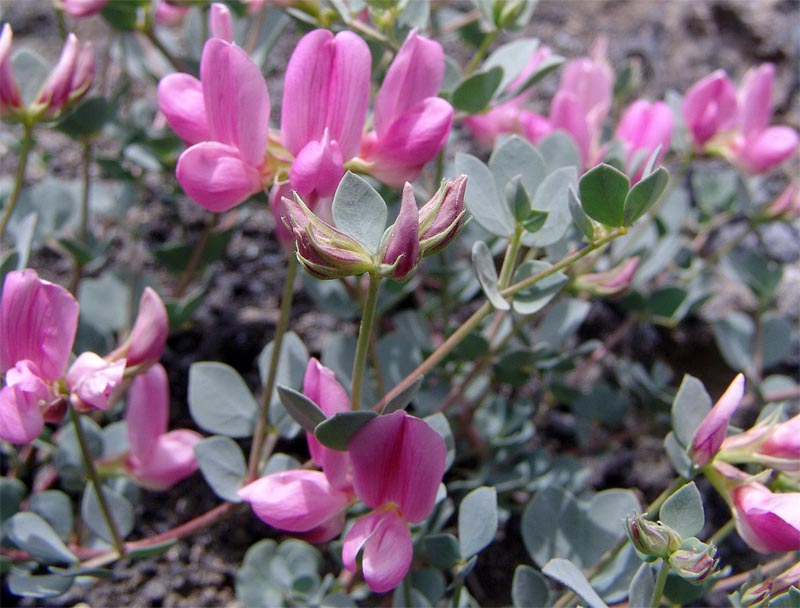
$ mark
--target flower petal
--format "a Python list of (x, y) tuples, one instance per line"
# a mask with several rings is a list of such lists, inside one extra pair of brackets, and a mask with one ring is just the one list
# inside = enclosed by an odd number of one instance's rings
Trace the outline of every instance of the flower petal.
[(692, 442), (691, 453), (693, 461), (697, 466), (703, 466), (712, 460), (719, 450), (725, 438), (732, 414), (738, 409), (745, 392), (745, 379), (742, 374), (738, 374), (697, 428)]
[(5, 378), (6, 384), (0, 391), (0, 438), (15, 444), (26, 444), (31, 442), (39, 436), (44, 426), (44, 420), (40, 405), (48, 402), (51, 397), (50, 389), (40, 375), (40, 370), (32, 361), (21, 361), (8, 371)]
[(125, 356), (128, 367), (144, 363), (154, 363), (160, 359), (165, 347), (169, 328), (169, 323), (166, 308), (157, 293), (151, 287), (146, 287), (140, 299), (138, 313), (129, 338), (130, 346)]
[(168, 123), (175, 133), (189, 146), (210, 139), (210, 135), (206, 113), (201, 82), (196, 78), (188, 74), (178, 73), (168, 75), (160, 80), (158, 87), (158, 104)]
[(780, 164), (794, 155), (800, 143), (797, 132), (789, 126), (775, 126), (770, 127), (751, 138), (741, 142), (734, 156), (734, 160), (743, 170), (752, 175), (760, 174)]
[(243, 500), (250, 503), (255, 513), (261, 520), (278, 529), (293, 532), (306, 532), (324, 524), (348, 506), (350, 499), (349, 495), (332, 487), (323, 473), (319, 471), (301, 470), (289, 470), (265, 476), (241, 488), (237, 493)]
[(66, 380), (72, 394), (72, 401), (75, 406), (81, 409), (88, 407), (96, 409), (105, 410), (119, 397), (119, 393), (122, 387), (124, 372), (126, 365), (125, 359), (109, 362), (93, 352), (83, 352), (72, 364), (66, 375)]
[(196, 202), (210, 211), (219, 212), (226, 211), (243, 202), (262, 189), (261, 177), (256, 169), (242, 160), (237, 149), (231, 146), (215, 142), (202, 142), (187, 149), (179, 158), (176, 170), (177, 179), (187, 194)]
[(745, 77), (740, 89), (739, 104), (739, 124), (742, 135), (747, 139), (764, 131), (769, 125), (772, 115), (772, 94), (775, 71), (774, 65), (770, 63), (765, 63), (755, 70), (749, 71)]
[(331, 140), (327, 128), (321, 141), (311, 141), (300, 151), (292, 165), (290, 172), (290, 182), (292, 186), (303, 199), (312, 196), (326, 197), (334, 194), (344, 174), (343, 157), (338, 142)]
[(137, 463), (145, 462), (149, 460), (160, 436), (167, 431), (169, 419), (169, 386), (167, 374), (163, 367), (158, 364), (152, 366), (143, 374), (135, 378), (127, 394), (127, 406), (125, 414), (130, 458)]
[(194, 447), (203, 437), (197, 432), (185, 429), (179, 429), (164, 434), (158, 437), (147, 461), (133, 464), (129, 469), (133, 477), (148, 489), (159, 491), (165, 490), (194, 473), (198, 468), (194, 451)]
[(40, 279), (34, 270), (26, 270), (9, 272), (5, 279), (0, 308), (0, 374), (14, 366), (18, 361), (27, 360), (33, 361), (40, 369), (42, 377), (50, 382), (57, 380), (64, 374), (69, 359), (77, 328), (79, 309), (78, 303), (69, 291), (58, 285)]
[(201, 61), (201, 81), (211, 139), (237, 148), (243, 161), (255, 168), (262, 162), (268, 139), (270, 108), (270, 101), (266, 83), (258, 67), (244, 51), (232, 44), (216, 38), (206, 42)]
[(733, 489), (732, 496), (737, 530), (745, 542), (758, 552), (763, 553), (794, 551), (800, 550), (800, 492), (774, 493), (761, 484), (753, 482)]
[(342, 559), (346, 568), (352, 572), (356, 572), (356, 558), (363, 546), (362, 566), (365, 580), (372, 591), (383, 594), (399, 585), (409, 570), (413, 556), (413, 547), (412, 540), (407, 524), (395, 509), (388, 509), (371, 513), (357, 521), (348, 533), (344, 541)]

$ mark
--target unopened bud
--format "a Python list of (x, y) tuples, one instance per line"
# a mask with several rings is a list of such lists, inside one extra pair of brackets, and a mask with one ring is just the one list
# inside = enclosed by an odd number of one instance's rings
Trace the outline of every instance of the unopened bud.
[(15, 79), (13, 73), (11, 62), (11, 50), (13, 39), (13, 33), (9, 24), (5, 23), (0, 34), (0, 118), (10, 118), (16, 115), (23, 107), (22, 97)]
[(616, 296), (625, 292), (630, 286), (634, 275), (638, 267), (639, 257), (633, 257), (622, 264), (611, 270), (604, 272), (588, 274), (577, 277), (574, 282), (574, 287), (580, 291), (599, 296)]
[(665, 524), (646, 519), (644, 515), (639, 515), (626, 522), (626, 529), (631, 542), (636, 550), (644, 555), (656, 558), (668, 558), (670, 554), (678, 549), (682, 543), (682, 539), (679, 533)]
[(464, 207), (464, 197), (467, 181), (467, 176), (463, 175), (449, 182), (443, 182), (436, 194), (419, 211), (419, 237), (421, 258), (442, 250), (459, 232), (466, 223), (467, 212)]
[(335, 279), (376, 271), (375, 264), (369, 252), (357, 241), (319, 218), (305, 205), (300, 197), (296, 195), (292, 200), (285, 196), (282, 200), (285, 212), (284, 220), (294, 235), (298, 260), (311, 275), (321, 279)]
[(413, 271), (419, 261), (420, 253), (420, 247), (418, 231), (418, 212), (416, 202), (411, 184), (406, 182), (403, 191), (400, 210), (397, 219), (391, 229), (385, 247), (385, 252), (382, 258), (381, 274), (397, 279), (404, 279)]
[(800, 181), (795, 180), (789, 184), (779, 196), (768, 206), (761, 212), (760, 216), (765, 220), (792, 220), (800, 217)]
[(668, 562), (673, 571), (687, 581), (694, 584), (701, 584), (714, 574), (718, 564), (716, 556), (716, 547), (712, 544), (705, 544), (695, 538), (685, 540), (679, 549), (670, 554)]
[(211, 36), (229, 42), (233, 42), (233, 26), (230, 11), (226, 5), (215, 1), (211, 6), (209, 21), (209, 25)]

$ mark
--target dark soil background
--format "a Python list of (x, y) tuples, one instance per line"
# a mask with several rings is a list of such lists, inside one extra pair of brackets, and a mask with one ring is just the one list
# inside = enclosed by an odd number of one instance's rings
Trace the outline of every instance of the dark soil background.
[[(737, 81), (748, 68), (768, 60), (778, 65), (774, 105), (781, 122), (800, 127), (798, 100), (800, 44), (800, 0), (541, 0), (526, 34), (535, 36), (569, 59), (586, 53), (597, 35), (607, 35), (612, 65), (635, 60), (643, 77), (642, 95), (659, 99), (668, 88), (682, 90), (716, 68), (723, 68)], [(244, 228), (236, 233), (223, 259), (212, 266), (210, 291), (192, 327), (172, 333), (163, 362), (171, 375), (174, 404), (171, 425), (192, 426), (185, 402), (188, 367), (197, 360), (218, 360), (234, 366), (254, 388), (258, 386), (255, 358), (272, 336), (277, 318), (277, 305), (284, 278), (283, 255), (272, 237), (272, 219), (262, 210), (250, 212)], [(2, 591), (2, 605), (184, 607), (237, 605), (233, 588), (236, 572), (249, 545), (274, 533), (244, 509), (217, 524), (177, 544), (161, 556), (134, 562), (124, 560), (113, 566), (114, 579), (76, 586), (66, 595), (48, 602), (20, 600)], [(719, 393), (733, 374), (720, 361), (707, 326), (698, 318), (668, 334), (642, 326), (618, 347), (623, 352), (659, 352), (670, 357), (678, 377), (690, 369)], [(134, 244), (120, 231), (116, 258), (137, 271), (153, 269), (149, 245), (201, 232), (207, 215), (184, 197), (177, 205), (165, 203), (159, 195), (160, 183), (150, 183), (152, 198), (129, 212), (128, 219), (144, 239)], [(634, 435), (622, 441), (614, 455), (591, 458), (596, 489), (607, 487), (639, 487), (648, 501), (661, 491), (672, 474), (658, 438)], [(163, 532), (218, 505), (218, 499), (197, 474), (164, 494), (146, 493), (131, 540)], [(482, 605), (509, 605), (511, 576), (516, 563), (530, 563), (521, 542), (518, 517), (510, 519), (501, 539), (482, 554), (469, 588)], [(48, 3), (28, 0), (0, 0), (0, 17), (13, 23), (15, 46), (29, 45), (54, 61), (59, 49), (57, 30)], [(787, 227), (770, 240), (787, 266), (783, 298), (787, 309), (797, 320), (800, 283), (800, 250), (796, 228)], [(300, 295), (291, 325), (313, 352), (318, 351), (321, 337), (330, 332), (353, 331), (353, 326), (312, 310), (311, 304)], [(77, 146), (65, 146), (62, 138), (42, 133), (38, 144), (52, 153), (56, 166), (64, 175), (77, 174), (80, 159)], [(619, 319), (609, 306), (597, 306), (583, 331), (594, 337), (606, 337)], [(548, 446), (570, 448), (570, 433), (554, 421), (536, 430)], [(55, 253), (44, 252), (34, 262), (46, 274), (66, 276), (70, 266)], [(726, 293), (704, 307), (705, 318), (713, 318), (739, 303), (739, 295)], [(105, 25), (97, 17), (77, 23), (77, 33), (102, 42)], [(733, 537), (725, 549), (747, 567), (751, 552)], [(11, 175), (17, 160), (0, 142), (0, 175)], [(549, 99), (558, 80), (550, 77), (538, 89)], [(725, 506), (710, 496), (710, 509), (724, 517)], [(279, 444), (278, 451), (303, 451), (302, 441), (294, 445)], [(280, 98), (280, 86), (269, 80), (273, 103)], [(294, 42), (287, 40), (277, 51), (288, 56)], [(31, 167), (29, 181), (42, 177), (42, 168)]]

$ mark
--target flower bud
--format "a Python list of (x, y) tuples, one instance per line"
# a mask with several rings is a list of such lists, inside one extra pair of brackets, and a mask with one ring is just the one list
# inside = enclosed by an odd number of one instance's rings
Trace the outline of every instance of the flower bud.
[(93, 48), (90, 42), (80, 44), (76, 36), (70, 32), (64, 45), (59, 61), (40, 90), (32, 107), (33, 112), (45, 120), (53, 120), (58, 118), (67, 107), (82, 98), (88, 90), (93, 80), (95, 69)]
[(285, 196), (282, 200), (285, 210), (284, 220), (294, 235), (298, 260), (311, 275), (321, 279), (332, 279), (352, 276), (375, 271), (375, 264), (369, 252), (357, 241), (319, 218), (305, 205), (300, 197), (296, 195), (293, 200)]
[(422, 258), (442, 250), (460, 231), (466, 223), (467, 212), (464, 207), (464, 198), (468, 176), (462, 175), (449, 182), (443, 182), (436, 194), (419, 211), (419, 232), (420, 254)]
[(751, 586), (743, 591), (739, 598), (740, 604), (745, 608), (753, 608), (767, 605), (768, 601), (776, 598), (785, 593), (792, 587), (800, 587), (800, 561), (795, 565), (771, 579), (766, 580)]
[(718, 565), (718, 558), (716, 558), (716, 547), (712, 544), (705, 544), (695, 538), (690, 538), (685, 541), (679, 549), (670, 554), (668, 562), (674, 572), (690, 583), (701, 584), (713, 575)]
[(695, 432), (690, 452), (694, 465), (703, 466), (712, 460), (719, 450), (726, 436), (731, 417), (738, 408), (744, 396), (745, 388), (745, 377), (739, 373), (725, 392), (702, 421)]
[(381, 273), (396, 279), (404, 279), (413, 271), (419, 261), (420, 247), (418, 231), (418, 212), (412, 185), (406, 181), (403, 191), (400, 210), (397, 219), (392, 227), (385, 245), (385, 252), (382, 259), (382, 265), (388, 268), (381, 268)]
[(682, 112), (684, 120), (698, 150), (702, 150), (706, 143), (710, 140), (719, 132), (734, 127), (737, 115), (737, 104), (735, 88), (725, 72), (720, 69), (696, 83), (687, 91), (682, 104)]
[(78, 18), (91, 16), (100, 13), (105, 7), (109, 0), (56, 0), (56, 6), (60, 8), (70, 16)]
[(13, 38), (13, 33), (9, 24), (5, 23), (0, 34), (0, 118), (9, 118), (15, 115), (23, 108), (22, 97), (15, 79), (13, 73), (11, 62), (11, 50)]
[(638, 515), (631, 520), (626, 521), (626, 530), (633, 546), (639, 552), (650, 557), (667, 559), (671, 553), (679, 549), (683, 541), (679, 533), (666, 524), (649, 520), (643, 515)]
[(783, 192), (768, 206), (759, 215), (767, 220), (780, 220), (784, 219), (789, 220), (800, 218), (800, 181), (796, 180), (787, 185)]
[(630, 286), (634, 275), (638, 266), (639, 261), (639, 257), (633, 257), (622, 264), (611, 270), (605, 272), (588, 274), (577, 277), (574, 282), (574, 286), (577, 290), (588, 292), (589, 294), (601, 296), (618, 296), (627, 290)]
[(161, 357), (164, 350), (169, 329), (169, 324), (166, 308), (157, 293), (147, 286), (140, 299), (138, 314), (128, 341), (129, 347), (126, 355), (128, 367), (144, 363), (149, 364), (157, 362)]
[(209, 19), (209, 26), (212, 37), (221, 39), (227, 42), (233, 42), (233, 26), (230, 11), (226, 5), (218, 2), (211, 4), (211, 9)]
[(66, 375), (66, 381), (70, 389), (72, 404), (81, 411), (87, 411), (91, 409), (107, 410), (114, 401), (119, 397), (122, 390), (124, 372), (126, 363), (124, 359), (113, 362), (109, 362), (93, 352), (83, 352), (73, 363)]

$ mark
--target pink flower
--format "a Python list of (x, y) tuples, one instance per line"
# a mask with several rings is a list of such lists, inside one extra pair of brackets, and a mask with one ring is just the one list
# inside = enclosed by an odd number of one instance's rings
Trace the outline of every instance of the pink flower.
[(615, 138), (622, 142), (626, 153), (626, 171), (631, 177), (631, 183), (635, 184), (641, 179), (647, 161), (660, 145), (660, 150), (656, 161), (656, 165), (660, 164), (669, 149), (673, 128), (673, 120), (672, 113), (666, 103), (662, 102), (651, 103), (645, 100), (637, 100), (625, 111), (615, 132)]
[(0, 392), (0, 437), (14, 443), (30, 443), (41, 433), (48, 410), (56, 395), (53, 386), (65, 373), (77, 328), (79, 308), (77, 301), (66, 289), (39, 278), (35, 271), (27, 269), (8, 273), (5, 279), (0, 307), (0, 373), (5, 374), (5, 385)]
[(403, 191), (400, 210), (397, 218), (386, 241), (382, 264), (389, 266), (396, 265), (391, 275), (394, 279), (402, 279), (407, 277), (416, 267), (420, 257), (420, 241), (418, 233), (419, 227), (419, 214), (414, 195), (413, 188), (410, 183), (406, 182)]
[(151, 287), (145, 287), (140, 300), (137, 316), (130, 334), (123, 344), (105, 358), (112, 360), (124, 357), (128, 368), (140, 365), (150, 365), (158, 362), (164, 351), (169, 330), (169, 322), (166, 308), (157, 293)]
[(196, 142), (180, 156), (176, 171), (177, 180), (191, 198), (211, 211), (222, 212), (234, 207), (262, 189), (268, 176), (264, 161), (269, 133), (270, 102), (266, 84), (259, 70), (246, 53), (231, 43), (215, 38), (206, 42), (201, 60), (201, 81), (182, 74), (169, 75), (159, 83), (159, 104), (170, 125), (187, 143)]
[(734, 163), (747, 173), (752, 175), (762, 173), (790, 158), (796, 151), (800, 142), (796, 130), (786, 126), (769, 126), (772, 116), (772, 93), (775, 70), (774, 65), (767, 63), (762, 65), (756, 70), (749, 71), (740, 90), (739, 99), (739, 110), (738, 133), (731, 144), (729, 153)]
[(220, 39), (227, 42), (233, 42), (233, 25), (230, 11), (224, 3), (212, 2), (209, 18), (209, 27), (212, 37)]
[(635, 256), (616, 267), (608, 271), (583, 275), (576, 278), (574, 283), (576, 288), (590, 293), (609, 297), (621, 295), (630, 287), (633, 277), (638, 267), (639, 257)]
[(550, 126), (555, 130), (560, 129), (566, 131), (577, 144), (585, 167), (593, 165), (599, 153), (599, 144), (603, 123), (611, 107), (613, 92), (613, 71), (606, 57), (607, 40), (601, 38), (595, 44), (589, 57), (579, 58), (569, 62), (564, 70), (558, 90), (552, 101), (550, 116)]
[(795, 492), (783, 493), (774, 493), (760, 483), (752, 482), (735, 488), (732, 492), (732, 498), (737, 530), (744, 541), (759, 553), (766, 553), (800, 550), (800, 493)]
[(703, 466), (712, 460), (719, 450), (726, 436), (731, 417), (738, 408), (744, 396), (745, 390), (745, 379), (742, 374), (738, 374), (724, 393), (698, 426), (694, 436), (691, 448), (691, 456), (695, 465)]
[(71, 401), (78, 410), (86, 410), (93, 409), (106, 410), (120, 395), (123, 388), (122, 384), (127, 360), (123, 359), (114, 362), (110, 362), (96, 354), (91, 352), (83, 352), (72, 364), (66, 375), (66, 381), (71, 390)]
[(0, 34), (0, 118), (6, 118), (10, 117), (23, 108), (22, 97), (15, 79), (11, 62), (11, 54), (13, 38), (13, 33), (9, 24), (5, 23)]
[(355, 34), (345, 31), (334, 36), (330, 31), (319, 29), (306, 34), (299, 42), (290, 59), (286, 73), (281, 115), (281, 138), (284, 145), (295, 157), (290, 174), (291, 185), (306, 201), (332, 196), (344, 172), (344, 164), (358, 154), (362, 130), (369, 100), (371, 56), (366, 43)]
[(187, 6), (181, 6), (175, 5), (167, 0), (158, 0), (155, 12), (155, 20), (159, 23), (168, 26), (178, 26), (183, 20), (191, 7)]
[(86, 17), (94, 15), (102, 11), (109, 0), (57, 0), (57, 5), (61, 7), (65, 12), (73, 17)]
[(353, 466), (353, 478), (356, 495), (373, 511), (356, 522), (345, 538), (342, 557), (345, 567), (352, 572), (356, 571), (356, 558), (363, 549), (363, 577), (374, 592), (385, 592), (397, 586), (408, 572), (413, 557), (413, 546), (408, 524), (421, 522), (429, 516), (434, 506), (437, 491), (445, 470), (446, 448), (442, 437), (426, 423), (401, 411), (372, 419), (350, 441), (349, 448)]
[(737, 105), (735, 88), (725, 72), (718, 70), (697, 82), (687, 92), (682, 103), (682, 111), (685, 124), (691, 135), (698, 150), (702, 150), (706, 143), (714, 137), (717, 133), (731, 128), (735, 125), (737, 113)]
[(453, 116), (453, 108), (449, 103), (437, 96), (443, 82), (445, 66), (443, 49), (439, 43), (419, 36), (416, 31), (412, 29), (396, 56), (376, 97), (373, 117), (375, 130), (363, 136), (360, 157), (370, 165), (368, 171), (379, 180), (393, 187), (398, 187), (417, 178), (423, 166), (437, 155), (444, 145), (449, 134)]
[(153, 490), (165, 490), (195, 472), (198, 468), (194, 454), (194, 447), (203, 437), (193, 430), (181, 429), (167, 432), (169, 416), (169, 385), (165, 369), (158, 363), (134, 380), (128, 394), (126, 414), (129, 450), (125, 465), (127, 472), (142, 485)]
[(769, 219), (791, 219), (800, 218), (800, 180), (794, 180), (788, 184), (784, 190), (762, 213), (762, 217)]

